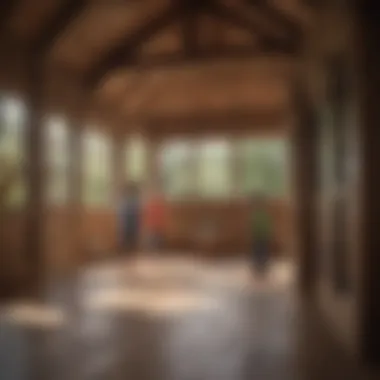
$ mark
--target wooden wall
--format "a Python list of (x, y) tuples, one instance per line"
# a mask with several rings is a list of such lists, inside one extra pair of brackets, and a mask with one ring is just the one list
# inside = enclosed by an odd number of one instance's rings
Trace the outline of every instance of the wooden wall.
[[(198, 249), (203, 250), (212, 255), (227, 255), (243, 253), (248, 251), (250, 247), (250, 217), (252, 212), (246, 201), (242, 200), (236, 200), (227, 202), (201, 202), (174, 203), (170, 205), (168, 225), (166, 236), (169, 247), (180, 249)], [(270, 211), (273, 216), (275, 234), (273, 242), (273, 248), (276, 253), (283, 254), (289, 254), (289, 246), (292, 235), (292, 227), (290, 206), (283, 200), (273, 200), (269, 206)], [(212, 223), (217, 230), (217, 237), (214, 242), (203, 242), (199, 235), (199, 228), (208, 223)]]
[[(168, 204), (168, 223), (165, 235), (166, 249), (184, 252), (196, 252), (207, 255), (219, 256), (244, 254), (249, 248), (249, 224), (247, 223), (250, 213), (247, 203), (243, 201), (215, 202), (198, 202), (175, 202)], [(73, 229), (76, 224), (72, 223), (71, 215), (67, 209), (48, 210), (44, 217), (44, 243), (46, 270), (49, 275), (53, 275), (64, 273), (84, 263), (101, 257), (114, 256), (117, 245), (117, 227), (115, 213), (109, 209), (96, 209), (83, 211), (80, 216), (79, 230), (81, 253), (76, 253), (73, 243)], [(1, 248), (1, 259), (2, 277), (6, 271), (14, 282), (20, 281), (27, 272), (28, 251), (24, 244), (24, 216), (22, 212), (13, 212), (5, 216)], [(279, 254), (289, 254), (292, 237), (292, 213), (289, 204), (284, 200), (274, 200), (269, 206), (275, 221), (275, 237), (273, 243), (274, 250)], [(208, 220), (217, 222), (218, 236), (214, 244), (201, 244), (197, 235), (198, 227)]]

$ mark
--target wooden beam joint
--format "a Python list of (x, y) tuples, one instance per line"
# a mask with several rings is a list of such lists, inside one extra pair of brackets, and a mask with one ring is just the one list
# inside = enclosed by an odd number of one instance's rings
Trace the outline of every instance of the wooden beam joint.
[(41, 56), (45, 54), (54, 44), (61, 34), (62, 35), (68, 26), (79, 14), (84, 8), (86, 4), (86, 0), (66, 0), (62, 5), (59, 10), (56, 14), (47, 24), (43, 29), (39, 36), (36, 40), (32, 46), (31, 51), (32, 56)]
[(132, 63), (136, 58), (136, 52), (143, 43), (149, 41), (151, 37), (174, 21), (176, 17), (181, 14), (181, 9), (179, 5), (173, 4), (161, 12), (158, 16), (148, 19), (142, 26), (138, 28), (131, 34), (129, 34), (123, 39), (93, 68), (85, 81), (88, 88), (94, 88), (98, 83), (106, 74), (108, 72), (120, 66)]

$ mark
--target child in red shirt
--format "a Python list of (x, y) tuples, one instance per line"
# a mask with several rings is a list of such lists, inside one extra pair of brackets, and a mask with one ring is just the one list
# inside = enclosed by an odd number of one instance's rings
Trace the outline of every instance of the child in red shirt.
[(149, 249), (158, 249), (161, 247), (163, 240), (165, 226), (166, 212), (166, 207), (164, 197), (160, 193), (156, 192), (149, 195), (144, 205), (143, 212), (143, 229), (144, 227), (146, 241)]

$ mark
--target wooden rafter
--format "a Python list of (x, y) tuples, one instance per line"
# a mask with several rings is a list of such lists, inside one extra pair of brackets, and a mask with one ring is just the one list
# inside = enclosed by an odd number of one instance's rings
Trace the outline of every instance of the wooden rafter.
[(271, 46), (259, 46), (255, 47), (247, 46), (216, 46), (210, 48), (197, 50), (197, 54), (190, 57), (175, 53), (156, 54), (151, 56), (145, 61), (139, 62), (139, 68), (142, 70), (176, 67), (184, 67), (196, 64), (215, 62), (222, 59), (230, 61), (246, 59), (258, 58), (269, 55), (278, 56), (289, 53), (286, 49), (282, 51), (278, 48)]
[(2, 32), (6, 21), (10, 15), (17, 4), (19, 2), (16, 0), (1, 0), (0, 3), (0, 32)]
[[(201, 12), (205, 12), (215, 17), (223, 19), (248, 31), (260, 40), (259, 47), (263, 53), (293, 54), (297, 50), (295, 40), (288, 38), (280, 38), (267, 31), (253, 19), (235, 7), (230, 7), (216, 0), (172, 0), (168, 7), (155, 17), (149, 19), (139, 28), (124, 38), (99, 61), (91, 70), (85, 81), (89, 89), (94, 88), (109, 71), (124, 66), (136, 66), (146, 68), (155, 66), (178, 65), (199, 61), (223, 58), (243, 58), (255, 56), (259, 53), (256, 46), (241, 48), (212, 48), (202, 52), (196, 39), (199, 27), (197, 19)], [(176, 19), (181, 21), (184, 46), (184, 54), (177, 54), (152, 57), (149, 63), (138, 61), (136, 55), (138, 48), (153, 36)]]
[(196, 16), (197, 18), (195, 11), (190, 13), (184, 13), (182, 17), (183, 18), (182, 25), (183, 42), (184, 46), (184, 52), (186, 56), (190, 58), (196, 56), (198, 51), (197, 32), (198, 34)]
[(182, 0), (182, 11), (181, 22), (184, 53), (186, 57), (191, 58), (196, 56), (199, 50), (199, 24), (198, 19), (199, 13), (206, 0), (201, 1), (197, 0)]
[(196, 131), (205, 130), (219, 130), (227, 127), (231, 132), (231, 127), (238, 129), (241, 128), (252, 129), (256, 126), (261, 126), (275, 125), (281, 128), (289, 118), (289, 114), (284, 110), (265, 110), (260, 109), (251, 111), (241, 110), (227, 110), (223, 112), (213, 112), (193, 114), (177, 116), (161, 116), (157, 115), (151, 117), (147, 116), (143, 118), (136, 118), (141, 124), (145, 125), (146, 129), (150, 131), (154, 130), (163, 131), (166, 129), (179, 131), (182, 130), (192, 130)]
[(60, 8), (43, 29), (39, 36), (34, 43), (32, 49), (32, 54), (39, 55), (46, 53), (52, 46), (55, 42), (58, 37), (64, 32), (73, 19), (78, 16), (88, 2), (84, 0), (65, 0)]
[(180, 14), (180, 9), (178, 5), (174, 4), (167, 8), (155, 17), (151, 18), (144, 23), (142, 27), (137, 28), (132, 34), (129, 34), (123, 39), (92, 69), (86, 79), (86, 84), (90, 87), (94, 87), (107, 72), (121, 65), (126, 64), (128, 60), (132, 60), (138, 48), (145, 42), (149, 41), (151, 37), (161, 30), (169, 25), (174, 20), (176, 16)]
[(234, 25), (249, 31), (256, 37), (259, 39), (261, 45), (266, 48), (270, 47), (271, 48), (278, 49), (282, 52), (294, 53), (294, 41), (285, 38), (281, 39), (271, 33), (264, 30), (254, 19), (235, 7), (229, 7), (224, 4), (214, 0), (209, 0), (209, 4), (208, 8), (211, 13), (218, 16)]
[[(156, 16), (147, 20), (144, 24), (126, 36), (98, 62), (91, 69), (85, 79), (85, 83), (89, 89), (93, 89), (109, 71), (123, 67), (151, 68), (157, 66), (169, 66), (224, 58), (229, 59), (254, 57), (261, 53), (266, 54), (278, 53), (283, 54), (292, 54), (298, 51), (298, 40), (290, 36), (280, 37), (265, 29), (262, 25), (239, 8), (232, 6), (228, 6), (218, 0), (172, 0), (169, 6)], [(260, 43), (245, 48), (221, 47), (210, 48), (204, 51), (200, 48), (198, 38), (199, 27), (198, 18), (202, 12), (221, 19), (248, 31), (258, 39)], [(151, 57), (149, 63), (137, 59), (138, 49), (155, 35), (177, 19), (181, 22), (183, 45), (184, 49), (183, 53)], [(259, 6), (267, 18), (275, 19), (289, 30), (292, 35), (296, 35), (296, 28), (291, 20), (266, 5)]]
[(299, 40), (302, 33), (301, 29), (297, 23), (293, 21), (290, 17), (283, 12), (272, 5), (270, 5), (267, 1), (247, 0), (247, 2), (251, 8), (258, 14), (267, 19), (275, 24), (280, 26), (288, 35), (290, 39), (297, 43)]

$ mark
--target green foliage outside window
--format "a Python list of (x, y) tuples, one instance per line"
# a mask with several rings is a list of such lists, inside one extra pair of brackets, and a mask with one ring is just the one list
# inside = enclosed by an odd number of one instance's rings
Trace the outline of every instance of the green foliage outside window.
[(109, 204), (111, 200), (112, 173), (110, 143), (106, 136), (93, 131), (87, 131), (84, 136), (83, 145), (83, 174), (84, 178), (83, 185), (83, 199), (86, 206), (104, 206)]
[(0, 101), (0, 172), (1, 200), (3, 207), (10, 208), (19, 208), (24, 205), (26, 198), (26, 190), (24, 172), (24, 134), (25, 112), (23, 105), (19, 100), (8, 98), (2, 98)]
[(146, 179), (147, 169), (147, 148), (145, 143), (143, 139), (139, 136), (132, 136), (126, 141), (125, 156), (125, 160), (126, 178), (131, 181), (139, 183), (143, 183)]
[(252, 139), (241, 142), (241, 153), (243, 169), (243, 177), (241, 186), (243, 193), (247, 194), (259, 192), (272, 197), (278, 197), (286, 195), (288, 187), (288, 158), (287, 143), (285, 139), (264, 138)]
[(231, 145), (226, 141), (220, 140), (212, 141), (203, 141), (199, 146), (198, 163), (198, 192), (201, 197), (212, 198), (221, 198), (231, 196), (232, 185), (231, 160)]
[(193, 194), (194, 188), (194, 179), (193, 156), (194, 152), (191, 143), (184, 141), (174, 141), (164, 144), (160, 153), (161, 175), (163, 181), (164, 191), (170, 198), (179, 198), (186, 197), (191, 194)]
[(46, 164), (48, 172), (47, 194), (48, 202), (55, 205), (61, 205), (67, 202), (69, 191), (69, 177), (69, 160), (68, 131), (64, 120), (59, 118), (49, 118), (46, 127), (46, 142), (44, 150), (46, 154)]
[[(251, 138), (232, 141), (218, 139), (193, 142), (185, 141), (168, 143), (163, 146), (161, 168), (165, 185), (164, 190), (169, 196), (180, 198), (189, 194), (210, 199), (218, 199), (234, 196), (233, 191), (238, 189), (240, 194), (248, 196), (255, 192), (259, 192), (271, 197), (278, 197), (287, 196), (289, 175), (288, 168), (288, 148), (286, 139), (276, 138)], [(236, 159), (239, 166), (237, 175), (232, 171), (237, 170), (236, 164), (231, 161)], [(239, 180), (239, 184), (232, 182)]]

